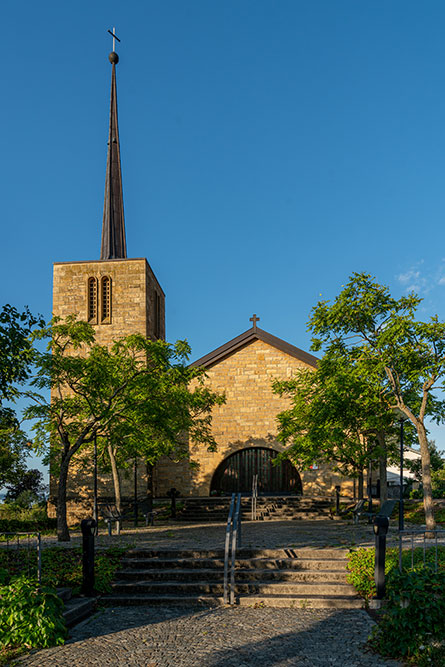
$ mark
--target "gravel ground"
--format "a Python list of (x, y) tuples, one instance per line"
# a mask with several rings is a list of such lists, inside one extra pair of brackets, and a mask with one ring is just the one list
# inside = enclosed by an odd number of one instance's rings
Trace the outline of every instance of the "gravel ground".
[(336, 611), (259, 608), (227, 608), (203, 609), (130, 607), (103, 609), (73, 629), (70, 640), (64, 646), (38, 651), (19, 660), (18, 664), (36, 667), (81, 667), (89, 665), (159, 667), (288, 667), (296, 665), (300, 667), (380, 667), (401, 664), (378, 657), (366, 650), (365, 643), (373, 624), (368, 614), (361, 610)]

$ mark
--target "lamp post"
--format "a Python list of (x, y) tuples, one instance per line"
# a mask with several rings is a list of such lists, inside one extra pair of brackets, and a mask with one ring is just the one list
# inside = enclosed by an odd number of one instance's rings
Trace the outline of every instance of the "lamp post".
[(95, 433), (94, 438), (94, 462), (93, 485), (93, 516), (95, 523), (95, 530), (97, 535), (98, 527), (98, 508), (97, 485), (97, 437)]
[(404, 426), (405, 418), (400, 418), (399, 423), (400, 421), (400, 485), (399, 508), (399, 531), (404, 530), (404, 510), (403, 487), (403, 473), (404, 457), (403, 453), (404, 443)]

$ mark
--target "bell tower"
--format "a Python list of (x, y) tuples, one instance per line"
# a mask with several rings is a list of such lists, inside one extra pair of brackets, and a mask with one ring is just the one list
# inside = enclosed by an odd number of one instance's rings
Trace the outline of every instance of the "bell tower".
[(165, 295), (146, 258), (128, 258), (127, 254), (118, 119), (116, 68), (120, 58), (115, 50), (115, 33), (113, 37), (113, 50), (108, 57), (112, 68), (107, 159), (100, 259), (94, 260), (54, 263), (53, 285), (53, 314), (62, 318), (72, 314), (91, 323), (95, 329), (97, 343), (108, 345), (117, 339), (133, 333), (139, 333), (154, 338), (165, 338)]

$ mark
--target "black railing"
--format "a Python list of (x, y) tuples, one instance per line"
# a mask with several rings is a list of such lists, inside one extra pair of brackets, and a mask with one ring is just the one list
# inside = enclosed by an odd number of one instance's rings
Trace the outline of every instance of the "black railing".
[[(36, 567), (38, 582), (41, 583), (42, 560), (41, 559), (41, 536), (40, 532), (0, 532), (0, 537), (6, 538), (0, 542), (0, 553), (3, 548), (9, 553), (17, 552), (18, 557), (14, 563), (11, 562), (11, 567), (16, 566), (19, 570), (26, 571), (29, 577), (35, 567)], [(36, 555), (35, 565), (32, 564), (32, 558), (31, 554), (35, 550)], [(25, 550), (26, 556), (20, 563), (20, 552)]]
[[(241, 546), (241, 516), (240, 512), (241, 498), (241, 493), (237, 494), (233, 493), (231, 499), (228, 518), (226, 528), (224, 566), (224, 604), (235, 604), (235, 574), (236, 552), (237, 547)], [(230, 579), (229, 576), (229, 561), (230, 563)]]
[[(420, 529), (408, 529), (399, 531), (399, 570), (402, 571), (402, 554), (404, 543), (404, 537), (411, 537), (409, 544), (411, 551), (411, 567), (414, 567), (414, 553), (415, 549), (421, 547), (423, 554), (423, 564), (425, 565), (427, 561), (427, 551), (434, 548), (434, 568), (437, 573), (438, 567), (438, 546), (445, 546), (445, 529), (431, 529), (424, 528)], [(442, 536), (444, 540), (443, 545), (438, 545), (438, 536)], [(434, 540), (434, 544), (428, 547), (427, 546), (427, 540), (432, 540)], [(433, 534), (433, 539), (429, 536)]]

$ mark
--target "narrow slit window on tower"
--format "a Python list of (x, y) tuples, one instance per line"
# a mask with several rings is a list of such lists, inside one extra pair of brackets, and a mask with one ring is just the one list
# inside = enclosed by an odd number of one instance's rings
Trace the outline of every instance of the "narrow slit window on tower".
[(109, 276), (104, 276), (101, 281), (101, 323), (111, 323), (111, 280)]
[(87, 291), (87, 304), (88, 322), (93, 323), (97, 323), (97, 279), (91, 276), (88, 280)]

